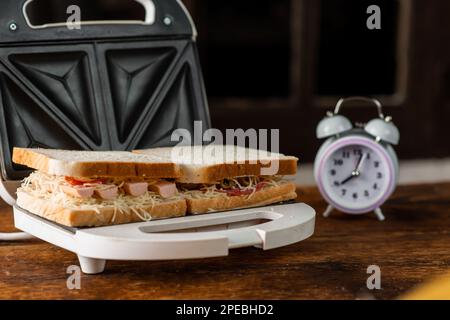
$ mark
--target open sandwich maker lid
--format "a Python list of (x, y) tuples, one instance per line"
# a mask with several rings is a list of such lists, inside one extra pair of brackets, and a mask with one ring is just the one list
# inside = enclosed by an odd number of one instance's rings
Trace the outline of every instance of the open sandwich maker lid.
[[(51, 0), (1, 0), (0, 6), (0, 161), (2, 180), (19, 180), (30, 173), (26, 168), (13, 164), (11, 160), (13, 147), (37, 147), (76, 150), (128, 150), (173, 145), (171, 138), (172, 131), (178, 127), (193, 131), (194, 121), (202, 121), (204, 131), (210, 126), (207, 102), (195, 42), (195, 26), (181, 2), (176, 0), (121, 0), (141, 3), (146, 13), (143, 21), (85, 23), (78, 29), (69, 29), (66, 24), (32, 25), (30, 20), (32, 5), (45, 5)], [(100, 0), (57, 0), (57, 2), (80, 5), (81, 9)]]

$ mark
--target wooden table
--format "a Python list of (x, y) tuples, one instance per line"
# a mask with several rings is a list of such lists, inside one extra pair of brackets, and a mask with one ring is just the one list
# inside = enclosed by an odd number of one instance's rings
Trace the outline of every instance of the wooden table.
[[(81, 290), (67, 290), (67, 266), (77, 264), (76, 255), (38, 240), (10, 243), (0, 242), (0, 298), (77, 299), (81, 298), (94, 299), (359, 299), (371, 298), (384, 299), (395, 298), (433, 276), (442, 274), (450, 269), (450, 184), (400, 187), (394, 196), (383, 209), (388, 220), (379, 223), (373, 215), (354, 217), (336, 213), (329, 220), (320, 217), (325, 205), (315, 188), (299, 188), (300, 199), (314, 207), (318, 212), (315, 235), (306, 241), (280, 249), (265, 252), (254, 248), (233, 250), (229, 257), (199, 260), (155, 262), (108, 262), (106, 273), (93, 276), (82, 275)], [(381, 268), (382, 290), (369, 292), (366, 286), (368, 265), (377, 265)], [(0, 224), (3, 230), (12, 230), (11, 208), (3, 204), (0, 209)]]

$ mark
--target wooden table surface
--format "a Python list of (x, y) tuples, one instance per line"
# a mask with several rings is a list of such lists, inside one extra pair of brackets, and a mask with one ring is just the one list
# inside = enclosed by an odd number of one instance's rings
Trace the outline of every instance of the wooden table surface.
[[(400, 187), (391, 200), (384, 207), (386, 222), (378, 222), (373, 215), (354, 217), (336, 213), (329, 220), (320, 217), (325, 205), (315, 188), (299, 188), (300, 199), (317, 209), (316, 232), (309, 240), (283, 248), (264, 252), (255, 248), (233, 250), (229, 257), (183, 261), (143, 262), (108, 262), (106, 272), (100, 275), (83, 275), (81, 279), (81, 290), (68, 290), (66, 268), (78, 263), (74, 254), (37, 240), (9, 243), (0, 241), (0, 299), (9, 299), (203, 299), (363, 299), (367, 298), (386, 299), (396, 298), (423, 282), (450, 270), (450, 184)], [(368, 265), (378, 265), (381, 269), (382, 290), (368, 291), (366, 287)], [(12, 231), (11, 208), (3, 204), (0, 209), (0, 225), (3, 230)]]

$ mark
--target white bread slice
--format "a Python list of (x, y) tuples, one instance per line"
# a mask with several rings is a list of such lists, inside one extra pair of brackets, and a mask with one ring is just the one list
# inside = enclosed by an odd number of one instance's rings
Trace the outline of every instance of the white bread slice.
[(190, 214), (199, 214), (210, 213), (216, 211), (220, 211), (253, 207), (263, 206), (284, 201), (292, 200), (297, 198), (295, 183), (287, 182), (277, 186), (268, 188), (258, 191), (251, 196), (226, 196), (207, 199), (196, 199), (186, 196), (187, 206), (187, 212)]
[(14, 148), (13, 153), (13, 162), (19, 164), (26, 166), (51, 175), (61, 175), (77, 177), (90, 177), (94, 176), (111, 177), (126, 177), (143, 176), (151, 178), (176, 178), (180, 176), (180, 171), (177, 165), (156, 155), (141, 155), (123, 151), (74, 151), (41, 149)]
[[(17, 191), (17, 205), (22, 208), (32, 213), (65, 226), (72, 227), (94, 227), (123, 224), (143, 221), (131, 208), (124, 212), (115, 211), (113, 207), (106, 207), (98, 208), (97, 211), (92, 210), (74, 209), (69, 209), (53, 203), (51, 201), (35, 197), (24, 191)], [(172, 200), (158, 203), (153, 206), (144, 208), (145, 211), (151, 216), (153, 220), (186, 216), (186, 201), (182, 199), (178, 200)]]
[[(181, 176), (176, 180), (181, 183), (206, 184), (211, 184), (227, 178), (243, 176), (278, 175), (294, 175), (297, 171), (297, 166), (298, 158), (284, 155), (279, 153), (272, 153), (260, 150), (250, 149), (236, 146), (224, 145), (214, 145), (210, 146), (187, 146), (168, 148), (158, 148), (143, 150), (134, 150), (135, 153), (148, 155), (171, 161), (179, 165), (181, 172)], [(268, 168), (274, 165), (277, 170), (268, 174), (264, 174), (263, 168)]]

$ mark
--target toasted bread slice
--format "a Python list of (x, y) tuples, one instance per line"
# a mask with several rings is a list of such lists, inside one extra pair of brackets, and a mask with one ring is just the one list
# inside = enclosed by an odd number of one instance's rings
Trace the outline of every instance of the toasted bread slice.
[(143, 150), (134, 150), (135, 153), (158, 157), (175, 163), (180, 166), (181, 176), (176, 180), (181, 183), (206, 184), (215, 183), (226, 178), (230, 178), (242, 176), (257, 176), (266, 175), (270, 176), (279, 175), (294, 175), (297, 171), (297, 166), (298, 158), (276, 153), (272, 153), (259, 150), (245, 148), (234, 146), (228, 146), (217, 145), (213, 146), (193, 146), (166, 148), (159, 148)]
[(90, 177), (94, 176), (109, 177), (132, 177), (136, 176), (152, 178), (179, 178), (181, 173), (178, 166), (170, 161), (166, 161), (156, 155), (140, 155), (129, 152), (115, 151), (75, 151), (40, 149), (14, 148), (13, 153), (13, 162), (19, 164), (29, 167), (48, 174), (78, 177)]
[(17, 191), (17, 205), (22, 208), (32, 213), (65, 226), (72, 227), (92, 227), (114, 225), (145, 221), (142, 217), (144, 214), (153, 220), (185, 216), (186, 212), (186, 202), (184, 199), (164, 201), (144, 208), (130, 208), (120, 211), (113, 208), (115, 207), (100, 207), (93, 209), (85, 209), (81, 208), (75, 209), (66, 208), (49, 200), (36, 197), (24, 191)]
[(246, 195), (244, 196), (220, 196), (213, 198), (197, 199), (189, 196), (185, 196), (187, 203), (187, 212), (190, 214), (199, 214), (210, 213), (216, 211), (221, 211), (253, 207), (263, 206), (284, 201), (292, 200), (297, 198), (295, 183), (287, 182), (280, 185), (264, 189), (256, 192), (251, 196)]

